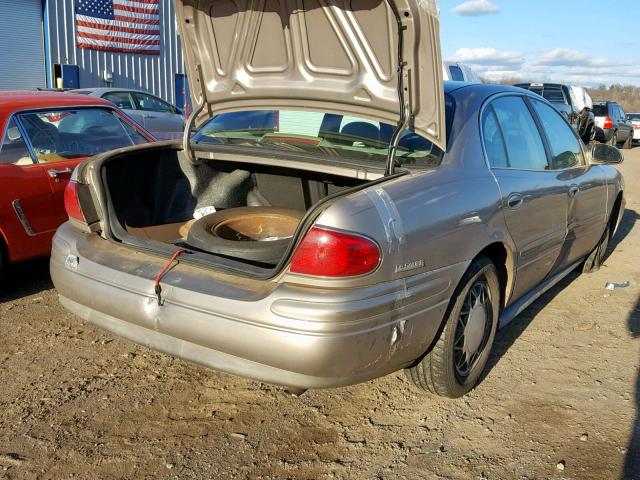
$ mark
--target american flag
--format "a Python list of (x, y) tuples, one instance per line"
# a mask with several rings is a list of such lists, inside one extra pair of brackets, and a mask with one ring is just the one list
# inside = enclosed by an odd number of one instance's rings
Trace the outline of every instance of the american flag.
[(77, 47), (105, 51), (156, 55), (160, 53), (160, 20), (158, 0), (75, 0), (75, 14), (77, 29)]

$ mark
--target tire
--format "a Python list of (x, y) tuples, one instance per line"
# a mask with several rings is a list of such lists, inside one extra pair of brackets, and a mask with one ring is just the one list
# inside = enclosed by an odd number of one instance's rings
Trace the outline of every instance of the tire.
[[(242, 207), (224, 210), (205, 216), (195, 221), (191, 226), (187, 235), (186, 243), (191, 246), (211, 253), (263, 263), (277, 263), (284, 254), (290, 242), (295, 228), (305, 213), (296, 210), (271, 207)], [(253, 240), (227, 227), (231, 222), (240, 221), (251, 217), (266, 217), (284, 219), (292, 227), (290, 232), (278, 239), (265, 241)], [(268, 222), (262, 222), (261, 231), (270, 226)], [(231, 236), (222, 233), (224, 228), (227, 232), (231, 232)], [(238, 238), (232, 239), (233, 234), (238, 235)], [(275, 234), (267, 236), (281, 236)]]
[(594, 125), (593, 124), (589, 124), (585, 129), (584, 135), (582, 137), (583, 142), (590, 147), (592, 146), (596, 139), (596, 130)]
[[(408, 377), (416, 387), (444, 397), (457, 398), (469, 392), (476, 384), (487, 363), (498, 325), (500, 301), (500, 288), (496, 266), (486, 257), (482, 256), (475, 259), (464, 274), (454, 293), (445, 317), (444, 327), (438, 339), (431, 350), (415, 365), (405, 370)], [(469, 361), (465, 370), (463, 366), (467, 347), (475, 352), (471, 357), (476, 356), (476, 360)], [(467, 327), (471, 318), (475, 319), (474, 324), (476, 328), (467, 332), (464, 321), (465, 317)], [(480, 292), (484, 294), (485, 302), (484, 306), (476, 302), (481, 301)], [(464, 310), (471, 310), (466, 315)]]
[(630, 149), (632, 148), (633, 140), (633, 133), (632, 131), (629, 137), (628, 135), (628, 137), (624, 143), (622, 148), (625, 149)]
[(582, 273), (593, 273), (599, 270), (600, 267), (604, 262), (611, 234), (611, 222), (609, 222), (602, 236), (593, 251), (588, 255), (583, 264), (582, 269)]
[(606, 142), (607, 144), (612, 146), (617, 147), (618, 141), (618, 139), (617, 132), (614, 132), (608, 142)]

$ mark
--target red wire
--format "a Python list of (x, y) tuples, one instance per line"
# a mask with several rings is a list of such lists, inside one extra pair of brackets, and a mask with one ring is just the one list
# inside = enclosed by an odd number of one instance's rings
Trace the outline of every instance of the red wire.
[(183, 249), (179, 249), (173, 254), (163, 268), (156, 277), (154, 287), (156, 291), (163, 277), (168, 271), (173, 263), (177, 258), (177, 257), (182, 254), (187, 252)]

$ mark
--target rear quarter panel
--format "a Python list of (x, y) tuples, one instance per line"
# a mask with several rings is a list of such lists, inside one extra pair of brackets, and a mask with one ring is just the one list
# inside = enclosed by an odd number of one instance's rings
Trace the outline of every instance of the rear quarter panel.
[(411, 173), (387, 182), (372, 186), (340, 199), (321, 214), (315, 224), (364, 234), (376, 241), (382, 249), (382, 261), (377, 271), (363, 277), (344, 280), (325, 280), (328, 285), (356, 286), (404, 278), (436, 270), (457, 266), (449, 279), (454, 289), (468, 264), (487, 246), (496, 242), (502, 242), (511, 251), (513, 244), (505, 227), (499, 190), (485, 163), (478, 130), (478, 112), (483, 100), (482, 95), (475, 97), (472, 88), (456, 102), (456, 114), (450, 130), (448, 150), (441, 165), (433, 170)]

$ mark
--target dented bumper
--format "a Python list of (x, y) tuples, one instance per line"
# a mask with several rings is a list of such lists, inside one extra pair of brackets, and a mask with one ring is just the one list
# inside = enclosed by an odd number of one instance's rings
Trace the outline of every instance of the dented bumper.
[(64, 306), (79, 316), (118, 335), (163, 352), (222, 371), (267, 382), (301, 388), (321, 388), (352, 384), (380, 376), (408, 365), (428, 348), (437, 332), (452, 290), (451, 280), (465, 270), (464, 264), (364, 288), (339, 290), (240, 278), (185, 264), (177, 265), (163, 281), (163, 303), (160, 307), (154, 292), (154, 278), (167, 260), (109, 242), (95, 235), (81, 234), (65, 223), (54, 236), (51, 260), (51, 275)]

